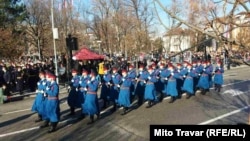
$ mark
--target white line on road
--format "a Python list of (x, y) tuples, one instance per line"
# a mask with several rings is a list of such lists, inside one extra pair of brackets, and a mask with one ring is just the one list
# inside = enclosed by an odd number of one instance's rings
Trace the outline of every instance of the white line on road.
[(238, 113), (247, 109), (250, 107), (250, 105), (244, 107), (233, 111), (225, 114), (217, 117), (203, 122), (198, 124), (199, 125), (205, 125), (216, 121), (224, 118), (232, 115)]
[(41, 127), (37, 126), (39, 127), (35, 127), (21, 130), (8, 133), (4, 134), (0, 134), (0, 138), (3, 137), (4, 137), (16, 134), (25, 132), (38, 129)]
[(30, 108), (26, 109), (20, 110), (10, 112), (4, 113), (5, 115), (10, 114), (21, 112), (31, 110)]

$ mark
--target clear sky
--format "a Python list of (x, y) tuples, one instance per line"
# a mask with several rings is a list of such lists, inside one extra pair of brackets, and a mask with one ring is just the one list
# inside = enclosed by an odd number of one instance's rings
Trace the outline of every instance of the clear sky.
[[(161, 16), (161, 21), (163, 22), (165, 26), (166, 26), (170, 25), (168, 24), (169, 22), (169, 18), (167, 18), (167, 15), (158, 4), (159, 3), (155, 2), (158, 15), (159, 15), (160, 18)], [(157, 16), (155, 16), (155, 20), (154, 24), (155, 23), (153, 28), (151, 29), (155, 29), (157, 35), (159, 36), (163, 35), (164, 32), (165, 34), (166, 29), (161, 24), (159, 21)], [(92, 0), (65, 0), (69, 2), (72, 1), (73, 1), (73, 3), (75, 7), (84, 5), (84, 7), (91, 8), (91, 4)], [(173, 0), (159, 0), (162, 5), (165, 6), (170, 5), (172, 1)], [(153, 5), (154, 0), (149, 0), (147, 1), (151, 2), (151, 6), (153, 9), (154, 5)], [(228, 9), (231, 9), (232, 7), (233, 6), (228, 4)], [(241, 8), (238, 8), (238, 11), (242, 10), (242, 6)], [(65, 1), (63, 0), (54, 0), (57, 1)], [(213, 1), (219, 1), (217, 0), (210, 0)], [(249, 7), (250, 7), (249, 3), (250, 3), (249, 1), (248, 6)], [(184, 0), (182, 1), (186, 1), (188, 0)], [(183, 8), (185, 7), (183, 6), (182, 6)], [(202, 1), (204, 0), (200, 0)]]

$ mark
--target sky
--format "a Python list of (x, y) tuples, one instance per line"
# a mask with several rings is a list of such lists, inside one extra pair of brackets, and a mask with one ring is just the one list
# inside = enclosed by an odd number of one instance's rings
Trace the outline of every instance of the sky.
[[(153, 28), (151, 29), (155, 29), (156, 33), (155, 31), (156, 36), (162, 36), (166, 31), (166, 30), (163, 25), (159, 22), (157, 15), (154, 20), (155, 20), (154, 23), (155, 23)], [(159, 16), (160, 18), (161, 16), (161, 20), (164, 24), (165, 22), (165, 26), (168, 26), (169, 21), (167, 17), (167, 15), (158, 4), (159, 3), (155, 2), (157, 11)], [(91, 4), (92, 0), (66, 0), (67, 1), (70, 3), (71, 2), (73, 2), (74, 7), (85, 5), (85, 7), (91, 8)], [(159, 0), (162, 5), (167, 6), (165, 5), (170, 5), (172, 0)], [(153, 8), (154, 7), (153, 2), (155, 0), (147, 0), (152, 3), (151, 7)], [(232, 5), (228, 5), (229, 7), (230, 10), (232, 6)], [(54, 0), (57, 1), (65, 1), (65, 0)], [(188, 0), (184, 0), (182, 1), (186, 1)], [(213, 1), (217, 1), (219, 0), (215, 0)], [(242, 9), (238, 9), (239, 11)], [(250, 8), (250, 5), (248, 5), (249, 6)], [(200, 0), (202, 1), (204, 0)]]

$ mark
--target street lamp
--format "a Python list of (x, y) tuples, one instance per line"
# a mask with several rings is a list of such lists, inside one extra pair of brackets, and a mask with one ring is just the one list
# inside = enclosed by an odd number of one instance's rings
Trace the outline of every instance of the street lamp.
[(54, 4), (54, 0), (51, 0), (51, 17), (52, 27), (53, 39), (54, 53), (54, 58), (55, 56), (54, 60), (55, 64), (55, 70), (56, 68), (55, 73), (56, 77), (56, 81), (59, 85), (58, 73), (58, 69), (57, 58), (56, 46), (55, 39), (58, 39), (58, 32), (57, 28), (54, 28), (54, 15), (53, 13), (54, 9), (53, 11)]

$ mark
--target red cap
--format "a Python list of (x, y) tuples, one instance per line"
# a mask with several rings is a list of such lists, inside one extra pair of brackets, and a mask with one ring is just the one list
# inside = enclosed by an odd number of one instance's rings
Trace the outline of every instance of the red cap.
[(164, 67), (164, 64), (163, 63), (159, 63), (161, 64), (159, 65)]
[(189, 62), (185, 61), (183, 61), (183, 64), (189, 64)]
[(108, 71), (108, 67), (107, 69), (105, 66), (104, 71)]
[(87, 70), (83, 69), (82, 72), (83, 73), (88, 73)]
[(174, 67), (171, 63), (170, 65), (169, 63), (168, 68), (174, 68)]
[(134, 68), (134, 66), (133, 65), (129, 65), (129, 68)]
[(116, 67), (112, 68), (113, 72), (114, 70), (117, 71), (117, 68)]
[(139, 69), (140, 68), (144, 68), (144, 65), (140, 65)]
[(207, 64), (207, 61), (203, 61), (202, 65), (203, 64)]
[(155, 63), (150, 66), (155, 67), (156, 67), (156, 64)]
[(73, 68), (72, 73), (76, 73), (78, 72), (74, 69)]
[(222, 64), (221, 61), (218, 61), (217, 64)]
[(189, 63), (186, 65), (192, 67), (192, 64)]
[(197, 64), (197, 62), (193, 61), (192, 64)]
[(123, 73), (127, 73), (127, 70), (123, 69), (122, 72)]
[(149, 65), (148, 70), (153, 70), (152, 66), (150, 66)]
[(177, 67), (180, 66), (182, 66), (182, 64), (178, 63), (177, 62)]
[(48, 78), (50, 78), (54, 80), (56, 79), (56, 76), (52, 74), (50, 74), (49, 73)]

